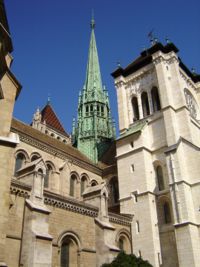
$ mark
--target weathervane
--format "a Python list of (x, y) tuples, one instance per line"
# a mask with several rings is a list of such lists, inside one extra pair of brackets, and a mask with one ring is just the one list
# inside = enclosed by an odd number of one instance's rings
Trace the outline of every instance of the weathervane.
[(153, 29), (148, 33), (148, 37), (150, 42), (152, 46), (158, 42), (158, 38), (156, 37), (155, 37), (154, 33), (154, 29)]

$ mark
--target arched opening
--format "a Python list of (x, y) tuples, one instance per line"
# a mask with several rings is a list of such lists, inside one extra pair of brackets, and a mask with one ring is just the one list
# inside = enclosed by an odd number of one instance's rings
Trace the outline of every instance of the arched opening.
[(75, 197), (75, 193), (76, 189), (77, 178), (75, 174), (72, 174), (70, 178), (70, 193), (69, 191), (70, 196), (71, 196)]
[(32, 154), (31, 161), (32, 162), (40, 158), (41, 156), (38, 154), (34, 154), (33, 156)]
[(53, 169), (51, 165), (49, 164), (47, 164), (46, 174), (44, 178), (44, 187), (47, 188), (49, 187), (49, 182)]
[(152, 102), (153, 106), (153, 111), (155, 112), (161, 109), (159, 94), (158, 93), (158, 89), (155, 87), (153, 87), (151, 91)]
[(86, 105), (86, 116), (88, 116), (89, 112), (89, 107), (90, 106)]
[(87, 184), (87, 177), (85, 176), (84, 175), (81, 179), (81, 196), (86, 188)]
[(16, 157), (15, 168), (15, 173), (14, 171), (15, 175), (17, 171), (21, 168), (22, 168), (25, 163), (26, 159), (25, 155), (22, 153), (18, 153)]
[(91, 182), (91, 186), (95, 186), (99, 184), (98, 183), (96, 180), (92, 180)]
[(104, 114), (104, 106), (102, 104), (101, 109), (101, 115), (103, 118)]
[(78, 267), (78, 246), (75, 240), (70, 236), (65, 236), (61, 244), (60, 262), (61, 263), (60, 266), (63, 267)]
[(43, 175), (43, 171), (40, 167), (40, 169), (38, 169), (38, 174)]
[(185, 88), (184, 90), (186, 101), (187, 106), (189, 110), (191, 116), (195, 119), (199, 120), (200, 116), (199, 107), (194, 97), (191, 92), (187, 89)]
[(118, 183), (117, 177), (113, 177), (109, 182), (109, 201), (110, 199), (109, 203), (110, 201), (109, 206), (110, 206), (114, 204), (118, 203), (119, 198), (119, 194)]
[(143, 117), (145, 117), (149, 115), (150, 113), (149, 104), (147, 92), (143, 92), (141, 96), (142, 104), (143, 113)]
[(171, 223), (171, 217), (170, 206), (168, 202), (165, 202), (163, 205), (164, 220), (165, 225), (166, 224)]
[(90, 108), (91, 116), (93, 113), (93, 105), (91, 103)]
[(126, 252), (127, 254), (131, 253), (131, 244), (130, 233), (125, 229), (121, 229), (118, 233), (116, 237), (116, 243), (120, 250)]
[(124, 251), (124, 239), (125, 238), (121, 237), (119, 239), (119, 249), (122, 251)]
[(163, 176), (162, 168), (161, 166), (157, 166), (156, 169), (156, 174), (158, 187), (159, 191), (161, 191), (165, 189), (164, 181)]
[(100, 108), (98, 104), (97, 106), (97, 114), (99, 117), (100, 113)]
[(139, 120), (139, 110), (137, 97), (134, 96), (132, 99), (132, 103), (133, 115), (133, 122), (137, 120)]

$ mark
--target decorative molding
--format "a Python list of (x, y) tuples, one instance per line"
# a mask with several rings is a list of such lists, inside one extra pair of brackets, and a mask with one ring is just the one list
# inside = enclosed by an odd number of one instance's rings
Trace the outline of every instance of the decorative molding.
[(82, 247), (81, 252), (96, 253), (96, 250), (87, 248), (83, 248)]
[(196, 92), (197, 89), (191, 78), (187, 76), (185, 72), (181, 69), (179, 71), (181, 78), (184, 78), (182, 79), (186, 82), (187, 86), (191, 86)]
[(118, 214), (110, 213), (110, 212), (108, 213), (109, 219), (110, 222), (118, 224), (127, 226), (131, 226), (133, 216), (131, 215), (126, 216)]
[(14, 179), (12, 179), (10, 189), (11, 194), (17, 195), (22, 197), (26, 198), (26, 199), (30, 197), (31, 186), (28, 185)]
[(177, 223), (179, 224), (174, 224), (174, 227), (177, 228), (186, 226), (191, 225), (198, 227), (200, 227), (200, 224), (191, 222), (189, 221), (185, 221), (187, 222)]
[(97, 217), (98, 215), (98, 208), (94, 207), (84, 203), (64, 197), (50, 193), (45, 192), (44, 197), (44, 203), (47, 205), (53, 206), (59, 208), (82, 214), (88, 216), (93, 217)]

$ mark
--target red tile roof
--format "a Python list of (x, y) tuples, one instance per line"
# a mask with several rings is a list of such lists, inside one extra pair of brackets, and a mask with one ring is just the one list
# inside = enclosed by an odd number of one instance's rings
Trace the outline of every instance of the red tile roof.
[(54, 129), (67, 136), (69, 136), (64, 129), (62, 125), (59, 120), (50, 104), (48, 104), (42, 109), (41, 113), (42, 117), (42, 122), (44, 122), (45, 121), (47, 126), (48, 126)]

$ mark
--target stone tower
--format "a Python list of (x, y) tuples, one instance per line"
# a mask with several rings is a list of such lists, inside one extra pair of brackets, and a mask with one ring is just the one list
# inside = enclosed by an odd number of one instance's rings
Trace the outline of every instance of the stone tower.
[(167, 44), (155, 43), (148, 49), (142, 52), (139, 57), (125, 68), (119, 68), (112, 74), (115, 80), (118, 102), (120, 136), (117, 141), (117, 162), (121, 213), (133, 214), (132, 238), (133, 242), (133, 253), (147, 259), (155, 267), (198, 267), (200, 260), (200, 237), (199, 233), (200, 215), (199, 209), (200, 197), (200, 181), (199, 177), (200, 169), (200, 159), (199, 155), (200, 145), (200, 99), (199, 95), (200, 89), (200, 76), (190, 71), (178, 56), (178, 49), (173, 43), (167, 42)]
[(94, 18), (91, 21), (91, 34), (87, 67), (86, 75), (86, 79), (82, 90), (79, 95), (78, 110), (78, 114), (77, 123), (73, 120), (73, 128), (72, 132), (73, 144), (83, 153), (94, 162), (97, 164), (98, 160), (107, 149), (111, 143), (115, 136), (115, 128), (111, 116), (108, 94), (108, 92), (102, 84), (99, 62), (94, 31), (95, 25)]

